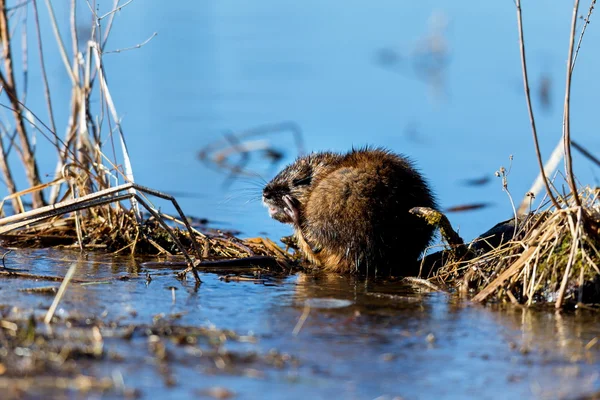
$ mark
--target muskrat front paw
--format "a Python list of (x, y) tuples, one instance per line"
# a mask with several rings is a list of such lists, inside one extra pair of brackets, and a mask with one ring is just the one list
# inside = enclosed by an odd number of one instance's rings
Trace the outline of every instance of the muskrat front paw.
[(299, 211), (297, 207), (295, 206), (294, 201), (291, 196), (285, 194), (282, 198), (286, 205), (285, 209), (284, 207), (284, 212), (290, 217), (292, 221), (295, 225), (299, 225)]
[(280, 241), (288, 247), (297, 250), (299, 249), (298, 245), (298, 241), (295, 235), (288, 235), (290, 236), (285, 236), (280, 239)]

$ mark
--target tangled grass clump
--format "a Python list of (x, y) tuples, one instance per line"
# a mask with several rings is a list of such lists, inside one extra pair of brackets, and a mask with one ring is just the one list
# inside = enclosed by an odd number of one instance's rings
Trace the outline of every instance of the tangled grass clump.
[(553, 206), (541, 212), (529, 215), (520, 220), (512, 238), (489, 251), (475, 250), (484, 248), (485, 236), (476, 239), (465, 256), (448, 262), (437, 270), (431, 280), (456, 288), (464, 294), (474, 295), (473, 300), (477, 302), (492, 300), (531, 305), (535, 303), (554, 303), (557, 308), (570, 303), (600, 303), (600, 190), (588, 188), (581, 189), (579, 195), (581, 206), (576, 205), (572, 197), (557, 198), (561, 207), (557, 209)]

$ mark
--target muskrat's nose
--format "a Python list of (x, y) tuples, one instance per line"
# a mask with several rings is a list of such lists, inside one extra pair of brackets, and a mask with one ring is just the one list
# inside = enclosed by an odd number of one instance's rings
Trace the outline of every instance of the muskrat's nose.
[(268, 200), (272, 199), (273, 195), (272, 191), (268, 188), (265, 188), (263, 191), (263, 198)]

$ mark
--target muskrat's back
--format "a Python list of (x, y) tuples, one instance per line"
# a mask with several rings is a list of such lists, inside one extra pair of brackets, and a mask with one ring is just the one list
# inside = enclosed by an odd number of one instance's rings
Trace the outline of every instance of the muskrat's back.
[[(436, 208), (436, 203), (425, 181), (406, 158), (381, 149), (361, 149), (342, 155), (331, 153), (318, 153), (300, 158), (284, 170), (264, 188), (264, 200), (274, 218), (293, 224), (300, 250), (310, 261), (328, 271), (384, 275), (403, 275), (414, 272), (413, 266), (419, 255), (430, 242), (434, 230), (419, 218), (408, 212), (413, 207), (420, 206)], [(277, 211), (284, 213), (283, 217), (277, 218)], [(302, 185), (293, 185), (301, 181)]]

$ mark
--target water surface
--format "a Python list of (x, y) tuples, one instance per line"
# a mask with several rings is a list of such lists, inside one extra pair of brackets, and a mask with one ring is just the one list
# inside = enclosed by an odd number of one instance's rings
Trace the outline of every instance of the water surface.
[[(307, 151), (331, 150), (342, 151), (367, 144), (386, 147), (412, 157), (433, 186), (443, 207), (482, 202), (491, 206), (475, 212), (450, 215), (451, 221), (468, 240), (513, 214), (509, 199), (494, 172), (514, 159), (508, 180), (510, 193), (517, 204), (529, 189), (538, 171), (522, 85), (514, 2), (435, 1), (403, 2), (387, 0), (367, 4), (358, 1), (310, 0), (299, 3), (268, 0), (257, 2), (183, 0), (167, 5), (159, 0), (132, 1), (117, 14), (107, 50), (125, 49), (147, 40), (155, 31), (159, 35), (140, 49), (104, 55), (111, 91), (127, 137), (137, 182), (176, 194), (187, 213), (227, 223), (250, 237), (265, 231), (276, 239), (290, 230), (269, 219), (258, 201), (261, 178), (241, 179), (223, 190), (226, 175), (206, 168), (197, 160), (197, 151), (226, 133), (281, 121), (295, 121), (302, 129)], [(548, 157), (560, 137), (562, 126), (562, 102), (571, 13), (570, 2), (551, 4), (538, 0), (523, 5), (531, 84), (543, 157)], [(600, 57), (594, 49), (600, 39), (593, 15), (577, 61), (572, 90), (572, 137), (598, 156), (600, 144), (595, 128), (600, 124), (595, 98), (600, 89), (596, 72), (600, 67)], [(43, 21), (48, 44), (46, 54), (60, 135), (65, 130), (69, 109), (70, 84), (52, 40), (50, 27)], [(273, 146), (285, 153), (282, 162), (271, 167), (257, 154), (246, 167), (267, 180), (297, 155), (290, 135), (269, 138)], [(45, 105), (38, 68), (31, 61), (29, 106), (45, 117)], [(54, 174), (54, 150), (40, 137), (37, 145), (41, 174)], [(597, 183), (597, 168), (575, 153), (575, 169), (581, 184)], [(60, 23), (69, 25), (68, 2), (54, 2)], [(86, 4), (80, 6), (82, 34), (90, 30)], [(491, 178), (487, 186), (464, 186), (464, 179)], [(99, 2), (100, 12), (109, 12), (111, 1)], [(545, 84), (549, 90), (544, 102), (539, 94)], [(587, 14), (586, 4), (581, 4), (581, 14)], [(440, 50), (431, 56), (431, 45)], [(425, 71), (438, 71), (432, 78)]]
[[(202, 274), (203, 284), (198, 288), (191, 281), (181, 282), (168, 270), (144, 270), (132, 259), (92, 256), (82, 259), (76, 253), (60, 251), (21, 251), (8, 255), (7, 267), (27, 266), (29, 272), (41, 274), (64, 274), (72, 262), (78, 265), (77, 278), (95, 280), (124, 275), (131, 279), (92, 285), (71, 284), (57, 312), (60, 317), (78, 319), (88, 316), (106, 322), (101, 331), (105, 337), (105, 358), (90, 363), (85, 372), (98, 377), (121, 376), (127, 388), (136, 388), (146, 398), (198, 395), (215, 388), (227, 389), (239, 398), (395, 398), (540, 398), (575, 398), (599, 391), (600, 348), (598, 342), (600, 327), (598, 314), (582, 311), (560, 313), (551, 311), (517, 308), (498, 310), (459, 301), (446, 293), (425, 293), (397, 282), (367, 282), (347, 277), (298, 275), (264, 284), (225, 282), (216, 274)], [(149, 326), (161, 318), (181, 326), (211, 327), (232, 330), (253, 340), (229, 340), (220, 348), (237, 356), (220, 366), (204, 341), (195, 346), (175, 345), (165, 340), (170, 355), (166, 364), (175, 382), (166, 383), (165, 374), (149, 349), (149, 337), (138, 333), (128, 340), (120, 339), (113, 330), (137, 324)], [(31, 280), (1, 278), (0, 285), (3, 305), (18, 308), (21, 314), (43, 314), (52, 301), (52, 296), (21, 292), (20, 288), (55, 285)], [(282, 355), (285, 362), (278, 364), (268, 362), (271, 354)], [(150, 273), (152, 280), (147, 283), (146, 272)]]
[[(303, 130), (306, 150), (345, 150), (353, 146), (380, 145), (411, 156), (430, 181), (443, 207), (475, 202), (493, 205), (473, 213), (449, 215), (452, 222), (468, 240), (512, 214), (510, 203), (494, 173), (514, 156), (508, 187), (516, 202), (524, 196), (537, 172), (522, 87), (514, 5), (510, 2), (425, 1), (415, 2), (381, 1), (367, 4), (359, 1), (241, 2), (228, 0), (163, 2), (136, 0), (118, 13), (108, 50), (131, 47), (158, 32), (158, 36), (139, 50), (105, 55), (107, 78), (127, 136), (137, 182), (176, 194), (186, 213), (218, 221), (217, 225), (238, 229), (247, 236), (265, 233), (275, 240), (290, 229), (270, 219), (257, 200), (262, 179), (239, 179), (224, 190), (225, 174), (203, 167), (196, 152), (225, 133), (277, 121), (295, 121)], [(128, 341), (105, 334), (107, 351), (128, 356), (119, 363), (109, 358), (90, 363), (86, 372), (100, 376), (122, 375), (126, 386), (138, 388), (145, 397), (200, 396), (206, 388), (226, 387), (240, 398), (478, 398), (575, 398), (599, 391), (599, 316), (582, 311), (559, 313), (518, 308), (497, 310), (460, 302), (445, 293), (421, 293), (396, 282), (367, 283), (350, 278), (293, 276), (267, 284), (224, 282), (215, 274), (203, 274), (201, 287), (174, 279), (173, 271), (143, 271), (136, 260), (89, 255), (86, 259), (71, 252), (18, 250), (7, 256), (7, 266), (62, 277), (73, 262), (78, 263), (78, 276), (93, 280), (128, 274), (133, 279), (93, 285), (71, 285), (57, 315), (95, 315), (124, 327), (130, 323), (151, 325), (156, 315), (177, 316), (175, 324), (230, 329), (256, 338), (256, 343), (226, 343), (238, 355), (258, 353), (257, 359), (222, 369), (212, 356), (200, 357), (185, 347), (170, 346), (176, 360), (169, 364), (177, 384), (169, 386), (148, 349), (148, 337), (140, 335)], [(523, 5), (533, 92), (538, 93), (543, 82), (551, 82), (547, 105), (534, 96), (543, 153), (548, 156), (560, 136), (563, 80), (571, 12), (569, 3), (551, 4), (538, 0)], [(597, 106), (599, 55), (595, 50), (600, 34), (593, 21), (586, 35), (574, 77), (572, 136), (597, 155), (599, 147)], [(58, 285), (30, 280), (0, 278), (0, 303), (42, 316), (53, 297), (17, 291), (24, 287)], [(60, 133), (65, 131), (71, 90), (46, 22), (42, 23), (48, 45), (46, 52)], [(296, 156), (291, 137), (282, 135), (271, 142), (285, 154), (281, 164), (273, 165), (254, 157), (248, 167), (266, 180)], [(445, 62), (435, 82), (423, 78), (422, 71), (432, 60), (417, 54), (434, 35), (444, 47)], [(38, 67), (31, 63), (28, 106), (43, 117), (45, 108)], [(42, 175), (53, 175), (55, 154), (41, 137), (36, 149)], [(597, 169), (576, 154), (575, 167), (581, 183), (597, 183)], [(266, 362), (271, 348), (291, 358), (281, 367)], [(54, 2), (60, 23), (68, 24), (67, 2)], [(464, 179), (491, 177), (491, 183), (477, 187), (464, 186)], [(110, 1), (99, 5), (107, 12)]]

